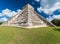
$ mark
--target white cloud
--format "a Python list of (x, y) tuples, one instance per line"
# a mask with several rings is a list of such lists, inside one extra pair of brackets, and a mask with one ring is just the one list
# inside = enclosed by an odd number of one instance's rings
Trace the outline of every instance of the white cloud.
[(34, 0), (38, 2), (41, 0)]
[(4, 9), (6, 10), (2, 10), (2, 15), (8, 16), (11, 17), (17, 14), (17, 12), (9, 10), (10, 9)]
[(22, 10), (18, 9), (17, 12), (20, 12)]
[[(60, 0), (41, 0), (40, 5), (42, 6), (37, 8), (37, 9), (39, 12), (43, 12), (42, 11), (46, 14), (50, 16), (47, 18), (45, 18), (49, 21), (52, 21), (54, 19), (60, 19), (60, 15), (53, 15), (54, 13), (54, 11), (59, 10), (60, 10)], [(51, 17), (51, 15), (52, 15), (52, 16)]]
[(8, 20), (6, 17), (2, 17), (4, 18), (0, 18), (0, 22), (4, 22)]
[(1, 16), (3, 16), (1, 12), (0, 15)]
[(51, 15), (53, 12), (52, 8), (49, 9), (40, 7), (41, 8), (37, 8), (37, 9), (40, 13), (42, 11), (46, 14)]
[(48, 0), (41, 0), (41, 1), (40, 3), (41, 7), (45, 8), (48, 4), (49, 6)]
[(60, 2), (60, 0), (41, 0), (40, 5), (44, 8), (48, 5), (50, 6), (48, 8), (52, 7), (52, 6), (58, 2)]
[(60, 15), (54, 15), (52, 16), (48, 16), (50, 17), (46, 18), (48, 21), (52, 21), (54, 19), (60, 19)]
[(44, 8), (43, 7), (39, 7), (36, 9), (40, 12), (43, 11), (44, 13), (49, 15), (53, 14), (54, 11), (58, 9), (60, 9), (60, 2), (58, 2), (51, 7), (52, 8), (46, 8), (50, 5), (46, 5), (48, 6)]
[(55, 19), (60, 19), (60, 15), (53, 15), (52, 17)]
[(46, 18), (48, 21), (52, 21), (53, 19), (53, 17), (49, 16), (50, 17)]
[(0, 13), (0, 16), (2, 16), (2, 18), (0, 18), (0, 22), (4, 22), (8, 20), (9, 19), (3, 16), (5, 16), (12, 17), (17, 14), (17, 13), (21, 11), (19, 8), (16, 13), (16, 11), (13, 11), (9, 9), (5, 9), (1, 11), (3, 12)]

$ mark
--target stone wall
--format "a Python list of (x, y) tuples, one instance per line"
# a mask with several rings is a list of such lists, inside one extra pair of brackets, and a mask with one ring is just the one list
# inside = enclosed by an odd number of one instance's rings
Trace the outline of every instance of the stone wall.
[(14, 21), (10, 23), (10, 25), (19, 26), (25, 26), (23, 27), (28, 26), (28, 22), (27, 24), (28, 21), (28, 14), (27, 10), (25, 10), (22, 12), (23, 13), (19, 15)]

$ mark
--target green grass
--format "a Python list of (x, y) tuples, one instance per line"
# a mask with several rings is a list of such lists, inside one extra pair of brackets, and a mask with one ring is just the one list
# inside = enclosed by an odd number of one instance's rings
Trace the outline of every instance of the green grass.
[(47, 27), (37, 28), (33, 29), (35, 28), (31, 29), (27, 29), (14, 27), (6, 27), (0, 26), (0, 44), (60, 44), (60, 30), (59, 32), (60, 27)]

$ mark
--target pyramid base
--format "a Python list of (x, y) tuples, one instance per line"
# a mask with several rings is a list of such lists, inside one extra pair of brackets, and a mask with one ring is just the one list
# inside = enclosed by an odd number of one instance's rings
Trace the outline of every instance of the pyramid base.
[(26, 28), (34, 28), (45, 27), (51, 27), (49, 26), (29, 26), (25, 27), (21, 26), (12, 26), (10, 27), (15, 27)]

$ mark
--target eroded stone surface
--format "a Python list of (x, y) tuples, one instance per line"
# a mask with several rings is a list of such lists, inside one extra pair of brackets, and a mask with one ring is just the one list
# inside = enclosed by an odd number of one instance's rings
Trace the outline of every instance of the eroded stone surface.
[(33, 26), (38, 27), (42, 27), (53, 26), (53, 24), (52, 24), (46, 20), (43, 20), (45, 19), (35, 13), (34, 9), (31, 5), (27, 4), (28, 5), (24, 6), (26, 8), (23, 8), (22, 12), (19, 13), (10, 20), (3, 24), (1, 25), (12, 26), (25, 27), (35, 27)]

